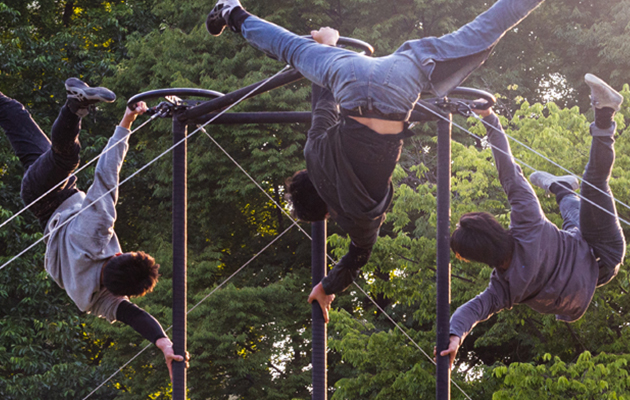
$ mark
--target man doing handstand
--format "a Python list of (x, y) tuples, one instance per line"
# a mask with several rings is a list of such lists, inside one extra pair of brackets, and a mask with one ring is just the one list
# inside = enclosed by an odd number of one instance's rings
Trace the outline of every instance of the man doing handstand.
[[(305, 150), (307, 169), (294, 177), (288, 188), (297, 216), (302, 220), (312, 221), (324, 219), (328, 212), (352, 238), (349, 253), (343, 257), (327, 278), (313, 288), (308, 301), (318, 300), (327, 320), (327, 310), (333, 300), (333, 294), (345, 290), (357, 276), (360, 268), (367, 263), (392, 196), (391, 177), (392, 168), (376, 190), (367, 190), (373, 184), (361, 172), (362, 166), (344, 153), (351, 151), (344, 144), (350, 136), (395, 135), (406, 135), (409, 115), (423, 91), (431, 91), (438, 97), (445, 96), (483, 63), (501, 37), (540, 4), (544, 0), (500, 0), (473, 21), (453, 33), (438, 38), (430, 37), (406, 42), (393, 54), (383, 57), (373, 58), (334, 46), (339, 38), (339, 32), (328, 27), (310, 33), (315, 41), (301, 37), (246, 12), (238, 0), (219, 0), (208, 16), (206, 26), (211, 35), (219, 35), (227, 25), (234, 32), (241, 32), (249, 43), (269, 55), (292, 66), (313, 83), (329, 90), (340, 109), (342, 117), (334, 133), (329, 130), (327, 144), (314, 148), (307, 143)], [(304, 210), (314, 204), (320, 204), (318, 209)], [(382, 150), (387, 153), (391, 149), (387, 147)], [(380, 158), (389, 158), (384, 152)], [(345, 156), (343, 163), (338, 161)], [(372, 152), (378, 154), (376, 147)]]
[(557, 176), (541, 171), (534, 172), (530, 177), (531, 183), (555, 194), (564, 222), (561, 230), (546, 219), (535, 193), (524, 177), (520, 167), (514, 162), (507, 139), (496, 116), (490, 110), (479, 113), (487, 124), (488, 135), (500, 181), (511, 207), (510, 228), (506, 231), (491, 214), (477, 212), (463, 215), (451, 237), (451, 249), (460, 258), (484, 263), (494, 268), (486, 290), (457, 309), (451, 319), (449, 348), (441, 352), (442, 357), (450, 354), (452, 364), (460, 344), (477, 323), (485, 320), (504, 309), (510, 309), (515, 304), (522, 303), (541, 313), (554, 314), (559, 321), (574, 322), (586, 312), (597, 287), (607, 284), (616, 276), (624, 257), (626, 246), (622, 230), (617, 217), (613, 196), (608, 183), (610, 178), (614, 161), (614, 133), (617, 128), (612, 115), (621, 108), (623, 97), (599, 78), (587, 73), (585, 80), (591, 89), (591, 99), (596, 121), (589, 126), (592, 139), (589, 161), (584, 172), (580, 199), (574, 192), (578, 187), (578, 180), (572, 175)]
[(123, 253), (114, 230), (118, 192), (119, 173), (127, 151), (131, 125), (138, 115), (147, 110), (146, 104), (140, 102), (133, 111), (127, 108), (125, 114), (103, 152), (95, 169), (94, 182), (85, 194), (76, 187), (76, 177), (71, 175), (79, 164), (80, 143), (78, 139), (82, 117), (88, 115), (90, 105), (100, 102), (113, 102), (116, 98), (113, 92), (101, 87), (94, 88), (75, 78), (66, 80), (68, 98), (52, 127), (52, 143), (20, 103), (0, 93), (0, 124), (25, 170), (21, 190), (21, 197), (27, 205), (44, 196), (30, 207), (45, 231), (46, 242), (45, 269), (60, 287), (64, 289), (80, 310), (106, 319), (111, 322), (118, 320), (130, 326), (162, 351), (171, 374), (173, 361), (184, 361), (183, 357), (174, 354), (172, 344), (156, 319), (127, 299), (132, 296), (142, 296), (151, 291), (157, 282), (159, 266), (150, 255), (140, 252)]

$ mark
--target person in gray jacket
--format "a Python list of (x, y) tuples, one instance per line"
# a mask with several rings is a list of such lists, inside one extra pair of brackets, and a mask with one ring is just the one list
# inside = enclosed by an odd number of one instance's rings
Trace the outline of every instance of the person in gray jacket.
[(66, 80), (67, 100), (53, 125), (51, 133), (52, 141), (45, 135), (21, 103), (0, 93), (0, 124), (25, 170), (20, 195), (26, 204), (34, 203), (30, 208), (44, 229), (46, 246), (45, 269), (57, 284), (64, 289), (80, 310), (111, 321), (118, 320), (130, 326), (162, 350), (170, 374), (173, 361), (184, 362), (184, 357), (175, 355), (171, 343), (158, 321), (145, 311), (130, 302), (128, 297), (141, 296), (151, 291), (157, 282), (159, 266), (151, 256), (142, 252), (123, 253), (114, 230), (118, 192), (119, 173), (128, 149), (128, 140), (131, 126), (136, 117), (146, 111), (146, 104), (140, 102), (133, 111), (127, 108), (125, 114), (99, 159), (95, 171), (94, 182), (87, 192), (80, 191), (72, 174), (79, 164), (80, 143), (78, 139), (82, 117), (87, 115), (91, 106), (99, 102), (114, 102), (115, 94), (106, 88), (89, 86), (75, 77)]
[(616, 125), (613, 119), (614, 113), (620, 109), (623, 97), (603, 81), (590, 73), (584, 79), (590, 87), (595, 119), (590, 128), (592, 139), (590, 158), (584, 173), (580, 199), (574, 192), (579, 186), (574, 175), (557, 176), (541, 171), (529, 175), (533, 184), (555, 194), (564, 222), (561, 230), (546, 219), (535, 193), (514, 161), (505, 135), (496, 116), (490, 111), (478, 112), (488, 125), (488, 140), (494, 146), (492, 150), (501, 183), (511, 207), (510, 229), (506, 231), (489, 213), (471, 213), (463, 215), (451, 237), (451, 248), (458, 258), (485, 263), (494, 268), (486, 290), (457, 309), (451, 319), (449, 348), (441, 352), (442, 356), (450, 355), (451, 365), (461, 343), (476, 324), (503, 310), (522, 303), (541, 313), (554, 314), (559, 321), (574, 322), (586, 312), (596, 288), (608, 283), (615, 277), (624, 258), (626, 245), (622, 230), (617, 217), (613, 196), (608, 183), (614, 161), (614, 137)]

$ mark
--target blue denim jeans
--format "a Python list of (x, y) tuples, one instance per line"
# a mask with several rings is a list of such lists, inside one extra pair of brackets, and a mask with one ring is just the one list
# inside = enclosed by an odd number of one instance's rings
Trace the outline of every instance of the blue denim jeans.
[(600, 129), (593, 123), (591, 127), (591, 133), (608, 133), (608, 136), (593, 136), (590, 153), (590, 157), (583, 176), (584, 181), (581, 186), (581, 195), (589, 201), (583, 200), (573, 193), (563, 198), (559, 205), (564, 222), (563, 229), (567, 230), (576, 228), (580, 230), (582, 236), (593, 250), (594, 255), (599, 259), (600, 272), (598, 282), (598, 286), (606, 284), (616, 276), (625, 254), (626, 245), (622, 229), (619, 223), (612, 193), (608, 184), (615, 158), (614, 145), (614, 133), (616, 129), (616, 124), (605, 130)]
[[(382, 57), (370, 57), (347, 50), (319, 44), (308, 38), (303, 38), (267, 21), (251, 16), (244, 21), (241, 28), (244, 38), (253, 46), (277, 59), (290, 64), (311, 81), (330, 90), (341, 108), (349, 110), (366, 107), (370, 110), (374, 108), (385, 114), (409, 114), (423, 91), (432, 90), (437, 96), (443, 96), (462, 82), (473, 71), (484, 62), (491, 50), (501, 37), (537, 7), (544, 0), (499, 0), (488, 10), (455, 32), (438, 38), (430, 37), (406, 42), (393, 54)], [(438, 73), (443, 66), (450, 71), (446, 74)], [(434, 72), (440, 79), (432, 79)]]
[[(52, 132), (52, 143), (35, 122), (22, 104), (0, 93), (0, 125), (4, 130), (10, 142), (15, 153), (21, 162), (25, 171), (21, 189), (21, 196), (25, 204), (29, 204), (45, 193), (64, 179), (68, 178), (78, 166), (80, 146), (78, 139), (81, 119), (64, 106), (53, 125)], [(39, 221), (43, 228), (52, 214), (66, 199), (79, 191), (76, 186), (76, 177), (72, 177), (30, 208)]]

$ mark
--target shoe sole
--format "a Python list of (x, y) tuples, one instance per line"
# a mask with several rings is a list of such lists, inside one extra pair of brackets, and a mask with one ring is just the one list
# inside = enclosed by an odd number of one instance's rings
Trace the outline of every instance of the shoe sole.
[(214, 36), (220, 36), (224, 30), (227, 25), (223, 18), (220, 15), (220, 10), (215, 10), (213, 9), (208, 16), (206, 22), (206, 28), (209, 33)]
[(81, 88), (70, 86), (66, 86), (67, 94), (69, 98), (75, 98), (81, 101), (98, 101), (110, 103), (116, 101), (116, 96), (113, 92), (108, 89), (101, 87), (95, 87)]
[(604, 81), (593, 74), (587, 73), (584, 79), (591, 91), (595, 90), (599, 90), (605, 95), (605, 99), (600, 99), (599, 104), (593, 104), (594, 107), (597, 108), (609, 107), (614, 109), (615, 111), (619, 111), (622, 103), (623, 103), (623, 96)]

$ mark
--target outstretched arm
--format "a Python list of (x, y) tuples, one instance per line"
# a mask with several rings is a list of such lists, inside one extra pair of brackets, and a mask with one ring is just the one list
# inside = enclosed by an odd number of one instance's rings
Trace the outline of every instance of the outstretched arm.
[(354, 281), (357, 277), (360, 270), (367, 262), (371, 254), (371, 248), (360, 248), (351, 243), (348, 253), (343, 257), (320, 283), (314, 287), (308, 299), (309, 303), (313, 301), (317, 301), (322, 309), (325, 321), (329, 322), (328, 312), (331, 304), (335, 297), (334, 295), (347, 289)]
[(119, 125), (121, 127), (125, 128), (129, 130), (131, 129), (133, 123), (137, 117), (137, 116), (142, 114), (146, 112), (148, 108), (145, 102), (140, 102), (134, 105), (136, 106), (132, 110), (128, 107), (125, 108), (125, 113)]
[(513, 158), (507, 138), (498, 118), (491, 109), (486, 110), (473, 110), (482, 117), (486, 127), (488, 140), (492, 147), (492, 151), (499, 177), (500, 182), (507, 196), (512, 209), (511, 218), (511, 223), (513, 229), (523, 225), (531, 225), (540, 223), (545, 218), (537, 197), (533, 189), (524, 176), (520, 167)]
[[(450, 323), (450, 341), (448, 349), (440, 352), (442, 356), (450, 355), (450, 361), (451, 367), (460, 345), (468, 334), (474, 327), (478, 323), (486, 320), (495, 314), (506, 308), (511, 308), (511, 301), (509, 297), (509, 291), (506, 285), (501, 280), (492, 277), (490, 283), (485, 291), (458, 308), (452, 316)], [(492, 275), (496, 274), (495, 270)]]
[[(159, 348), (163, 352), (169, 373), (172, 380), (172, 361), (180, 362), (184, 361), (184, 356), (175, 355), (172, 347), (172, 343), (157, 320), (143, 309), (124, 299), (119, 305), (116, 314), (116, 319), (128, 325), (141, 335)], [(189, 360), (188, 354), (185, 361)]]
[[(113, 228), (116, 217), (116, 205), (118, 198), (119, 173), (128, 149), (129, 130), (136, 117), (145, 112), (147, 108), (145, 102), (140, 102), (133, 111), (126, 108), (125, 114), (109, 141), (100, 158), (95, 169), (94, 182), (89, 189), (83, 202), (83, 208), (94, 203), (77, 217), (75, 224), (77, 231), (94, 239), (95, 245), (101, 243), (106, 244), (114, 233)], [(95, 248), (94, 251), (98, 252), (101, 248)]]

